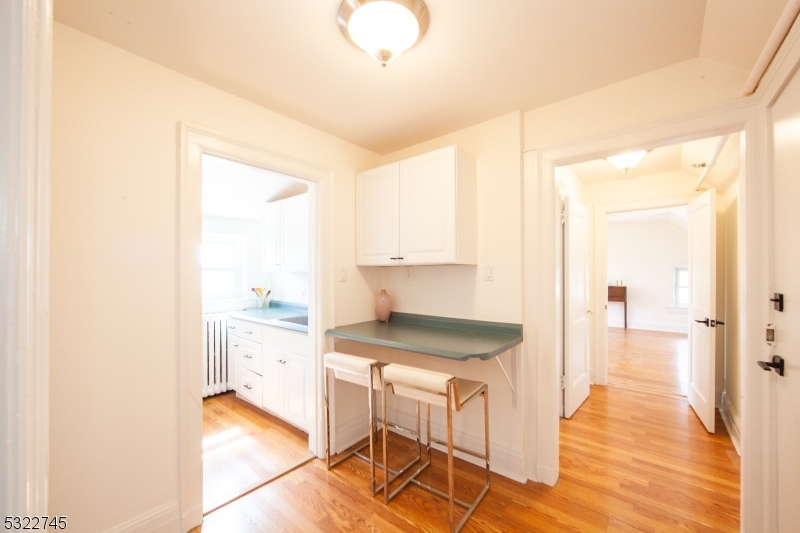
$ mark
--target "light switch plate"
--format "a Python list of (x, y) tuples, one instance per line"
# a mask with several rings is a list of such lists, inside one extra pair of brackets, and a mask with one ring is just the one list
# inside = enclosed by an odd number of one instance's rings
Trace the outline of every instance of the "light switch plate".
[(488, 265), (488, 264), (484, 266), (484, 279), (487, 281), (493, 281), (494, 279), (494, 270), (493, 265)]
[(346, 267), (342, 267), (340, 270), (340, 274), (339, 281), (342, 282), (346, 282), (347, 280), (347, 271)]
[(412, 280), (414, 276), (414, 272), (413, 267), (409, 266), (405, 268), (405, 278), (408, 282)]

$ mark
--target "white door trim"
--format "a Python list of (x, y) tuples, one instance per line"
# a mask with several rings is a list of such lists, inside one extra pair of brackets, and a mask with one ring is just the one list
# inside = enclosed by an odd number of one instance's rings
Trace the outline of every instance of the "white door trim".
[(608, 229), (607, 218), (608, 214), (614, 213), (680, 206), (684, 206), (699, 196), (699, 192), (695, 194), (672, 197), (646, 199), (628, 202), (595, 204), (593, 218), (593, 259), (594, 263), (592, 285), (594, 294), (593, 303), (595, 314), (593, 350), (593, 378), (592, 383), (604, 386), (608, 384), (608, 352), (607, 329), (607, 285), (603, 280), (607, 280), (608, 252), (607, 233)]
[(5, 251), (5, 259), (0, 265), (0, 314), (3, 326), (0, 330), (0, 420), (0, 471), (4, 473), (0, 486), (0, 507), (6, 515), (33, 516), (47, 514), (47, 493), (49, 461), (49, 240), (50, 124), (52, 44), (52, 0), (27, 0), (1, 3), (0, 9), (0, 50), (7, 52), (0, 57), (0, 101), (4, 106), (0, 111), (0, 227), (5, 229), (0, 235), (0, 248)]
[(529, 399), (536, 416), (529, 438), (529, 478), (551, 485), (557, 483), (559, 470), (559, 418), (560, 386), (558, 379), (557, 342), (555, 320), (560, 304), (555, 288), (556, 272), (555, 250), (558, 234), (556, 223), (557, 190), (554, 171), (556, 167), (604, 157), (619, 149), (653, 148), (703, 138), (744, 131), (746, 140), (740, 209), (741, 222), (744, 228), (742, 242), (744, 279), (742, 290), (741, 330), (742, 362), (743, 397), (742, 511), (743, 531), (760, 531), (765, 523), (763, 492), (765, 458), (762, 452), (769, 443), (761, 440), (765, 428), (762, 410), (765, 403), (762, 387), (750, 364), (754, 353), (759, 353), (763, 321), (767, 305), (762, 301), (766, 291), (764, 271), (766, 258), (765, 195), (758, 177), (764, 175), (761, 162), (765, 155), (764, 122), (757, 110), (757, 96), (685, 115), (525, 152), (524, 189), (525, 223), (524, 238), (524, 325), (530, 339), (530, 376), (536, 396)]
[(177, 235), (178, 261), (176, 266), (177, 382), (178, 436), (179, 494), (183, 532), (199, 525), (202, 521), (202, 408), (200, 345), (201, 333), (201, 310), (199, 249), (201, 240), (201, 159), (203, 154), (211, 154), (295, 177), (309, 183), (310, 238), (312, 245), (309, 260), (309, 334), (314, 336), (311, 369), (313, 386), (314, 421), (309, 429), (309, 450), (319, 458), (324, 452), (324, 430), (321, 417), (322, 383), (321, 355), (326, 347), (324, 331), (333, 326), (333, 268), (322, 264), (322, 258), (332, 256), (332, 171), (319, 165), (266, 149), (192, 124), (181, 123), (178, 134), (179, 151)]

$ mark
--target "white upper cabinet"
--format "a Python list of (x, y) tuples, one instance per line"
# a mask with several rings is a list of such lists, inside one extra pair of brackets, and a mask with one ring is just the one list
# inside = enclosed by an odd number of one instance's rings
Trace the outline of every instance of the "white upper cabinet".
[(266, 272), (284, 271), (295, 272), (308, 272), (309, 242), (309, 216), (308, 193), (295, 196), (266, 204), (264, 212), (264, 238), (263, 267)]
[(477, 179), (475, 158), (454, 146), (445, 148), (361, 173), (356, 176), (356, 200), (357, 264), (382, 266), (401, 265), (477, 264)]
[(358, 256), (357, 265), (387, 265), (395, 263), (400, 251), (399, 210), (398, 196), (399, 192), (399, 165), (395, 163), (357, 174), (356, 179), (357, 216), (356, 233)]
[(309, 246), (309, 220), (308, 193), (300, 195), (288, 198), (280, 201), (280, 232), (281, 270), (293, 272), (308, 272)]

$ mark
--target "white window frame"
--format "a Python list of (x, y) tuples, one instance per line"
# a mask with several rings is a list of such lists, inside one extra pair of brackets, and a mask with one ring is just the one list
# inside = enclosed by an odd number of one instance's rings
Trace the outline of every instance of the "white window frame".
[(234, 284), (235, 290), (229, 293), (207, 294), (203, 291), (202, 296), (202, 301), (213, 301), (237, 299), (245, 297), (246, 259), (246, 239), (240, 236), (221, 233), (203, 232), (202, 237), (202, 244), (232, 244), (236, 246), (237, 252), (238, 263), (232, 267), (220, 267), (208, 268), (201, 265), (202, 272), (209, 271), (233, 271), (234, 277)]
[(683, 286), (679, 286), (679, 271), (686, 271), (689, 276), (689, 271), (688, 266), (673, 266), (673, 299), (674, 307), (684, 309), (689, 307), (689, 302), (683, 303), (679, 302), (678, 294), (680, 288), (684, 288), (689, 289), (689, 285)]

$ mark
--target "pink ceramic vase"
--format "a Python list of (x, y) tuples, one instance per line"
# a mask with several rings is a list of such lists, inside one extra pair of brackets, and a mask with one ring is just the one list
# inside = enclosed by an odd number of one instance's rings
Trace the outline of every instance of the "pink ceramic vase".
[(391, 312), (392, 299), (385, 289), (382, 289), (380, 294), (376, 298), (376, 312), (379, 322), (388, 322)]

